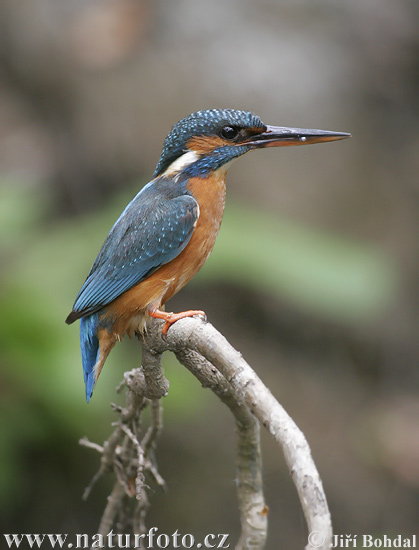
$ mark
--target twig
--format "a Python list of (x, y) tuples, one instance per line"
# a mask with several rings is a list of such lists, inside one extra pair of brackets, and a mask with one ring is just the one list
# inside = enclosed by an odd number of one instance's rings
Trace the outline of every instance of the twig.
[[(116, 476), (116, 480), (100, 523), (98, 533), (106, 537), (114, 526), (124, 526), (130, 524), (136, 528), (138, 532), (145, 532), (145, 515), (149, 506), (149, 502), (145, 492), (145, 473), (148, 472), (158, 485), (165, 489), (165, 482), (159, 473), (154, 460), (153, 451), (156, 439), (161, 431), (162, 423), (162, 412), (159, 400), (150, 400), (144, 396), (167, 393), (167, 382), (162, 374), (163, 370), (154, 361), (150, 371), (156, 373), (156, 381), (148, 385), (144, 373), (148, 369), (135, 369), (124, 374), (124, 384), (127, 388), (126, 406), (122, 407), (111, 403), (112, 410), (119, 414), (119, 421), (112, 424), (115, 428), (111, 435), (102, 447), (84, 438), (79, 443), (101, 453), (101, 463), (100, 467), (83, 494), (83, 498), (87, 499), (93, 487), (99, 478), (112, 470)], [(149, 404), (151, 404), (151, 425), (140, 442), (139, 439), (141, 412)], [(129, 511), (129, 502), (135, 495), (138, 503), (133, 512)], [(153, 354), (146, 351), (145, 358), (152, 358)], [(117, 389), (121, 391), (121, 384)]]
[(98, 529), (98, 533), (105, 537), (110, 533), (114, 524), (115, 520), (122, 507), (124, 500), (126, 497), (125, 489), (118, 481), (114, 485), (111, 495), (108, 497), (108, 501)]
[(160, 399), (153, 399), (151, 402), (151, 427), (149, 428), (141, 442), (142, 448), (147, 452), (152, 446), (159, 435), (161, 431), (163, 426), (162, 417), (162, 408)]
[(143, 488), (145, 484), (144, 470), (145, 464), (144, 450), (136, 437), (132, 432), (126, 425), (122, 425), (121, 427), (128, 437), (136, 450), (138, 458), (136, 459), (138, 460), (137, 473), (135, 483), (135, 491), (137, 500), (141, 500), (142, 496)]
[(79, 440), (79, 444), (88, 448), (90, 448), (95, 450), (100, 453), (103, 453), (103, 447), (93, 442), (92, 442), (85, 437)]

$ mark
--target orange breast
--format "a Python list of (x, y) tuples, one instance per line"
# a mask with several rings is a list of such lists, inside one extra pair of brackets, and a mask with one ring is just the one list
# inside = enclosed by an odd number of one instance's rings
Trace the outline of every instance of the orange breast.
[(111, 303), (106, 309), (105, 316), (113, 319), (113, 332), (121, 337), (126, 333), (132, 333), (140, 325), (144, 323), (144, 312), (153, 308), (159, 308), (163, 305), (178, 291), (191, 280), (204, 264), (213, 248), (221, 224), (225, 202), (225, 175), (227, 168), (222, 167), (207, 179), (193, 178), (188, 181), (188, 188), (198, 203), (200, 211), (199, 217), (190, 241), (183, 251), (172, 261), (164, 265), (146, 279), (126, 292)]

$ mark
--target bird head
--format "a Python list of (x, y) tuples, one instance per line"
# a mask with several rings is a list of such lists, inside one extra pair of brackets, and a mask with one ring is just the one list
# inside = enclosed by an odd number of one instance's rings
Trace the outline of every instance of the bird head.
[(181, 173), (186, 177), (206, 177), (212, 172), (219, 169), (250, 150), (271, 147), (311, 144), (337, 140), (351, 137), (348, 133), (274, 126), (265, 125), (258, 116), (250, 112), (227, 109), (212, 109), (195, 112), (186, 117), (174, 125), (164, 142), (162, 153), (153, 177), (168, 175), (175, 176)]

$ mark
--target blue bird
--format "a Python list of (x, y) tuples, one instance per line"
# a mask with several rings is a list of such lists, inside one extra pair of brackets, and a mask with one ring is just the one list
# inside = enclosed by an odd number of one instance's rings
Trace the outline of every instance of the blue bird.
[(176, 124), (165, 139), (161, 156), (151, 181), (145, 185), (124, 210), (110, 231), (84, 283), (66, 320), (69, 325), (80, 318), (80, 342), (87, 402), (91, 398), (96, 381), (113, 346), (125, 336), (144, 331), (150, 318), (160, 318), (166, 321), (162, 331), (165, 335), (171, 324), (184, 317), (204, 313), (195, 309), (175, 314), (163, 311), (163, 305), (201, 269), (211, 252), (222, 221), (225, 201), (225, 183), (226, 173), (233, 160), (254, 149), (326, 142), (350, 137), (348, 133), (269, 126), (253, 113), (228, 109), (211, 109), (193, 113)]

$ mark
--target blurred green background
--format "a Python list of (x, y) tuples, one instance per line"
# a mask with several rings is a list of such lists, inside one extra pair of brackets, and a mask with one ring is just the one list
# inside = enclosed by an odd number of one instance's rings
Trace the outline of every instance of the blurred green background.
[[(0, 5), (0, 510), (1, 533), (96, 533), (112, 479), (101, 480), (86, 503), (80, 495), (98, 467), (98, 456), (77, 444), (83, 435), (101, 444), (110, 433), (114, 416), (108, 403), (124, 401), (114, 391), (124, 372), (140, 364), (140, 345), (127, 339), (112, 351), (90, 404), (85, 403), (76, 324), (68, 328), (63, 321), (107, 233), (126, 204), (150, 178), (171, 125), (194, 110), (216, 107), (253, 110), (265, 123), (352, 132), (352, 140), (313, 147), (258, 152), (240, 159), (229, 172), (226, 216), (212, 256), (200, 274), (171, 303), (171, 309), (204, 308), (210, 321), (238, 348), (305, 433), (322, 477), (337, 534), (415, 534), (417, 527), (419, 473), (418, 332), (418, 148), (419, 38), (417, 2), (408, 0), (306, 1), (114, 1), (3, 0)], [(227, 410), (169, 356), (164, 358), (171, 391), (165, 401), (165, 426), (156, 455), (169, 489), (168, 495), (153, 489), (147, 524), (167, 533), (230, 533), (233, 545), (239, 529), (234, 477), (234, 424)], [(270, 509), (269, 549), (304, 547), (306, 528), (295, 491), (281, 454), (267, 435), (263, 434), (265, 496)]]

